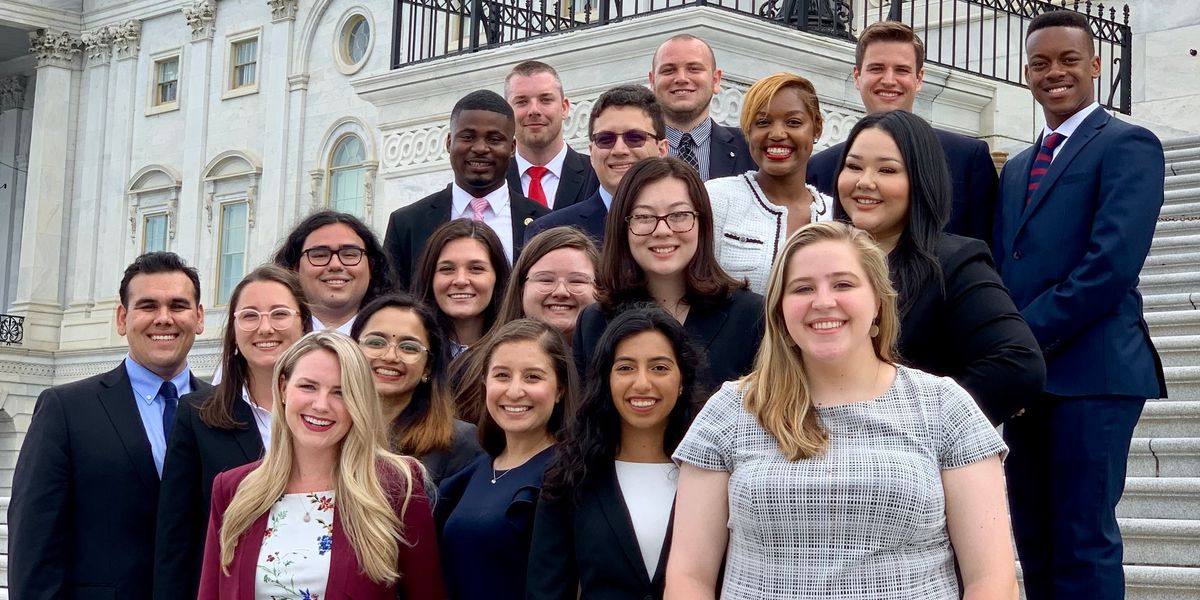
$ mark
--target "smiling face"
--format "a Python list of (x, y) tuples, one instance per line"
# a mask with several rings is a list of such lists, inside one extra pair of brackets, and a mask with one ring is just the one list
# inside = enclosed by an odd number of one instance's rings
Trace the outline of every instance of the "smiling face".
[[(595, 275), (592, 263), (583, 251), (573, 248), (559, 248), (546, 254), (532, 265), (523, 285), (522, 306), (525, 315), (546, 321), (563, 333), (565, 339), (571, 339), (579, 312), (585, 307), (595, 302), (594, 293), (594, 281)], [(553, 281), (553, 287), (547, 292), (545, 287), (549, 281)], [(582, 288), (582, 293), (575, 293), (569, 287)]]
[(269, 374), (274, 367), (280, 355), (299, 339), (303, 334), (302, 325), (299, 315), (299, 306), (287, 287), (275, 281), (255, 281), (245, 285), (238, 298), (232, 314), (236, 314), (247, 309), (261, 313), (269, 313), (273, 310), (281, 308), (295, 311), (296, 316), (292, 317), (290, 326), (282, 330), (272, 328), (271, 319), (260, 315), (258, 328), (252, 331), (246, 331), (230, 323), (235, 328), (235, 339), (238, 350), (244, 357), (251, 370)]
[(451, 241), (444, 246), (438, 260), (432, 283), (435, 300), (440, 310), (453, 320), (467, 320), (480, 318), (491, 302), (497, 275), (490, 262), (487, 250), (483, 243), (472, 238), (460, 238)]
[[(665, 221), (660, 220), (650, 235), (635, 235), (626, 228), (626, 235), (630, 248), (632, 258), (644, 272), (647, 279), (661, 278), (682, 280), (685, 270), (692, 260), (697, 250), (699, 222), (697, 218), (689, 232), (674, 232)], [(644, 215), (663, 216), (676, 212), (695, 211), (695, 206), (690, 197), (686, 183), (679, 179), (668, 177), (644, 185), (630, 211), (632, 216)]]
[(456, 185), (476, 197), (482, 197), (504, 185), (507, 167), (515, 148), (515, 123), (505, 115), (485, 110), (464, 110), (451, 122), (452, 130), (447, 139), (447, 147)]
[(365, 253), (357, 265), (344, 265), (336, 252), (339, 248), (350, 246), (365, 248), (365, 242), (345, 223), (334, 223), (320, 227), (306, 237), (302, 247), (304, 251), (323, 246), (335, 251), (328, 264), (323, 266), (313, 266), (305, 254), (300, 257), (298, 271), (301, 286), (314, 311), (320, 320), (322, 314), (339, 314), (347, 311), (357, 312), (370, 286), (370, 259)]
[(916, 51), (912, 43), (896, 41), (880, 41), (869, 44), (864, 51), (862, 65), (853, 69), (854, 80), (868, 113), (883, 112), (900, 109), (911, 112), (917, 92), (922, 88), (924, 70), (916, 67)]
[(623, 433), (631, 429), (650, 429), (664, 433), (671, 412), (674, 408), (682, 390), (682, 377), (675, 353), (667, 337), (658, 331), (651, 330), (638, 333), (622, 340), (615, 348), (613, 365), (609, 377), (610, 393), (621, 419)]
[(351, 419), (343, 398), (340, 365), (337, 356), (329, 350), (315, 349), (300, 357), (296, 363), (290, 378), (284, 384), (283, 397), (286, 423), (293, 437), (294, 450), (310, 452), (336, 452), (351, 426)]
[(880, 302), (869, 282), (855, 249), (848, 241), (821, 241), (799, 249), (789, 258), (784, 277), (784, 292), (781, 309), (787, 332), (800, 351), (805, 361), (831, 362), (864, 360), (875, 357), (870, 329), (879, 312)]
[[(667, 152), (667, 140), (650, 138), (639, 148), (629, 148), (622, 138), (618, 136), (615, 145), (609, 149), (601, 149), (593, 142), (589, 143), (590, 160), (601, 185), (611, 194), (615, 192), (624, 174), (638, 161), (644, 158), (665, 156)], [(593, 122), (593, 133), (608, 132), (620, 134), (633, 129), (652, 134), (655, 130), (653, 120), (642, 108), (634, 106), (616, 106), (605, 109)]]
[(885, 250), (890, 252), (908, 224), (910, 202), (908, 175), (897, 145), (890, 135), (881, 129), (871, 128), (860, 132), (849, 150), (845, 164), (838, 177), (838, 194), (842, 207), (856, 227), (870, 232)]
[(507, 101), (514, 110), (516, 121), (516, 137), (519, 148), (542, 149), (549, 148), (562, 142), (562, 123), (569, 113), (569, 101), (563, 95), (560, 85), (550, 72), (539, 72), (532, 75), (512, 75), (507, 84)]
[(128, 339), (130, 357), (136, 362), (164, 379), (169, 379), (182, 371), (186, 364), (186, 359), (197, 335), (204, 330), (203, 309), (195, 300), (196, 291), (189, 277), (180, 271), (159, 273), (143, 273), (133, 276), (128, 285), (128, 306), (118, 305), (116, 312), (117, 332)]
[(383, 401), (393, 401), (409, 397), (422, 378), (429, 376), (430, 368), (429, 352), (420, 352), (413, 363), (407, 362), (395, 344), (412, 340), (427, 349), (431, 346), (428, 333), (421, 320), (412, 310), (396, 307), (387, 307), (377, 311), (368, 319), (359, 336), (360, 344), (369, 338), (381, 338), (390, 343), (383, 354), (377, 357), (367, 356), (373, 374), (376, 390)]
[(494, 421), (508, 435), (548, 435), (547, 426), (556, 405), (561, 399), (560, 386), (551, 360), (535, 340), (521, 340), (501, 344), (495, 348), (488, 364), (485, 383), (486, 399), (486, 408)]
[(795, 87), (785, 87), (772, 97), (765, 110), (757, 115), (749, 131), (749, 145), (752, 158), (760, 167), (760, 172), (773, 177), (783, 177), (796, 172), (804, 173), (812, 153), (815, 136), (815, 121), (805, 105), (801, 91)]
[(650, 84), (668, 122), (675, 126), (685, 126), (689, 129), (697, 122), (707, 115), (713, 95), (718, 91), (722, 74), (720, 70), (715, 68), (714, 60), (710, 50), (702, 41), (696, 39), (670, 40), (661, 45), (656, 52), (649, 77)]
[(1025, 67), (1025, 75), (1035, 101), (1042, 106), (1047, 124), (1051, 129), (1055, 129), (1071, 116), (1090, 105), (1095, 99), (1094, 81), (1100, 75), (1100, 58), (1095, 55), (1090, 34), (1081, 29), (1070, 27), (1047, 27), (1033, 32), (1026, 40), (1028, 63)]

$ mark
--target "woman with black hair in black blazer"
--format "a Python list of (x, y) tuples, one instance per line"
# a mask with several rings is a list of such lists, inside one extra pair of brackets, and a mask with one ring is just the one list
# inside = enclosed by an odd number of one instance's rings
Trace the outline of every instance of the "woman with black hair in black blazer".
[(871, 233), (888, 256), (890, 276), (897, 291), (901, 323), (898, 351), (907, 365), (938, 375), (949, 376), (966, 389), (994, 425), (1011, 418), (1042, 391), (1045, 380), (1045, 366), (1038, 344), (993, 267), (989, 248), (981, 241), (942, 232), (950, 210), (952, 184), (943, 153), (929, 124), (906, 111), (870, 114), (858, 122), (849, 135), (837, 182), (839, 201), (835, 206), (835, 216)]
[(601, 336), (588, 375), (588, 389), (545, 476), (534, 523), (527, 582), (527, 600), (662, 598), (678, 467), (670, 458), (699, 408), (695, 351), (682, 326), (657, 305), (648, 304), (631, 308), (616, 316)]
[(655, 301), (681, 324), (697, 348), (707, 354), (707, 367), (699, 372), (704, 386), (736, 379), (750, 371), (764, 331), (762, 297), (748, 290), (748, 282), (735, 280), (722, 269), (714, 255), (713, 211), (703, 183), (693, 167), (675, 157), (645, 158), (633, 166), (621, 180), (606, 221), (606, 238), (596, 288), (597, 303), (586, 308), (580, 315), (572, 346), (578, 370), (583, 373), (608, 322), (626, 303)]

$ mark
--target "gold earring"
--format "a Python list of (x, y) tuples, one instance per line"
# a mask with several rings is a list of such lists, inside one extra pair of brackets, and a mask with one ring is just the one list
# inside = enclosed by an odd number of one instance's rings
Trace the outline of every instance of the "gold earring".
[(870, 337), (875, 338), (879, 336), (880, 332), (879, 326), (876, 324), (872, 324), (869, 331)]

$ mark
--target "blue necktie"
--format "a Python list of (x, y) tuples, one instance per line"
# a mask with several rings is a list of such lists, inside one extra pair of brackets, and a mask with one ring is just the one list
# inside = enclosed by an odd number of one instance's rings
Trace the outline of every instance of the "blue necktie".
[(1025, 204), (1028, 205), (1034, 193), (1038, 188), (1041, 180), (1048, 170), (1053, 159), (1054, 149), (1067, 137), (1059, 133), (1055, 132), (1046, 136), (1036, 157), (1032, 164), (1029, 175)]
[(169, 440), (179, 398), (176, 386), (170, 381), (164, 381), (157, 395), (163, 398), (164, 406), (162, 421), (164, 436), (164, 441)]
[(686, 162), (699, 172), (700, 169), (698, 159), (693, 150), (693, 146), (695, 145), (695, 141), (689, 133), (683, 133), (679, 144), (677, 148), (677, 153), (678, 157)]

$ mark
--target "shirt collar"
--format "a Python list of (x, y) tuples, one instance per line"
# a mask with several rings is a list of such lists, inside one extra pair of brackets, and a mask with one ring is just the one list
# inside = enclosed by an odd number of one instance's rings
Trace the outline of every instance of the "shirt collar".
[(713, 122), (711, 118), (706, 118), (694, 128), (686, 132), (675, 129), (669, 126), (666, 127), (667, 135), (671, 145), (678, 147), (684, 133), (690, 134), (696, 146), (700, 146), (707, 142), (711, 134)]
[(1065, 137), (1069, 138), (1084, 120), (1100, 107), (1098, 102), (1094, 101), (1091, 105), (1073, 114), (1056, 129), (1051, 129), (1047, 126), (1043, 127), (1042, 140), (1051, 133), (1059, 133)]
[[(161, 377), (136, 362), (131, 356), (127, 354), (124, 361), (125, 368), (137, 400), (147, 405), (153, 404), (164, 381)], [(175, 385), (180, 398), (191, 391), (190, 369), (185, 363), (185, 368), (169, 380)]]
[[(561, 178), (562, 171), (567, 153), (567, 146), (564, 142), (558, 153), (547, 163), (543, 166), (556, 177)], [(519, 175), (524, 175), (531, 166), (535, 166), (533, 163), (525, 159), (518, 150), (516, 157), (517, 165)]]
[[(334, 330), (345, 335), (350, 336), (350, 332), (358, 315), (356, 315)], [(323, 331), (329, 329), (329, 327), (322, 323), (316, 316), (311, 317), (312, 329), (314, 331)]]
[(611, 210), (611, 206), (613, 199), (613, 195), (607, 191), (602, 185), (598, 190), (599, 195), (607, 210)]
[[(470, 203), (474, 196), (464, 190), (455, 183), (452, 183), (452, 218), (458, 218), (469, 208)], [(485, 196), (489, 203), (494, 214), (497, 214), (506, 209), (509, 203), (509, 189), (506, 183)]]

